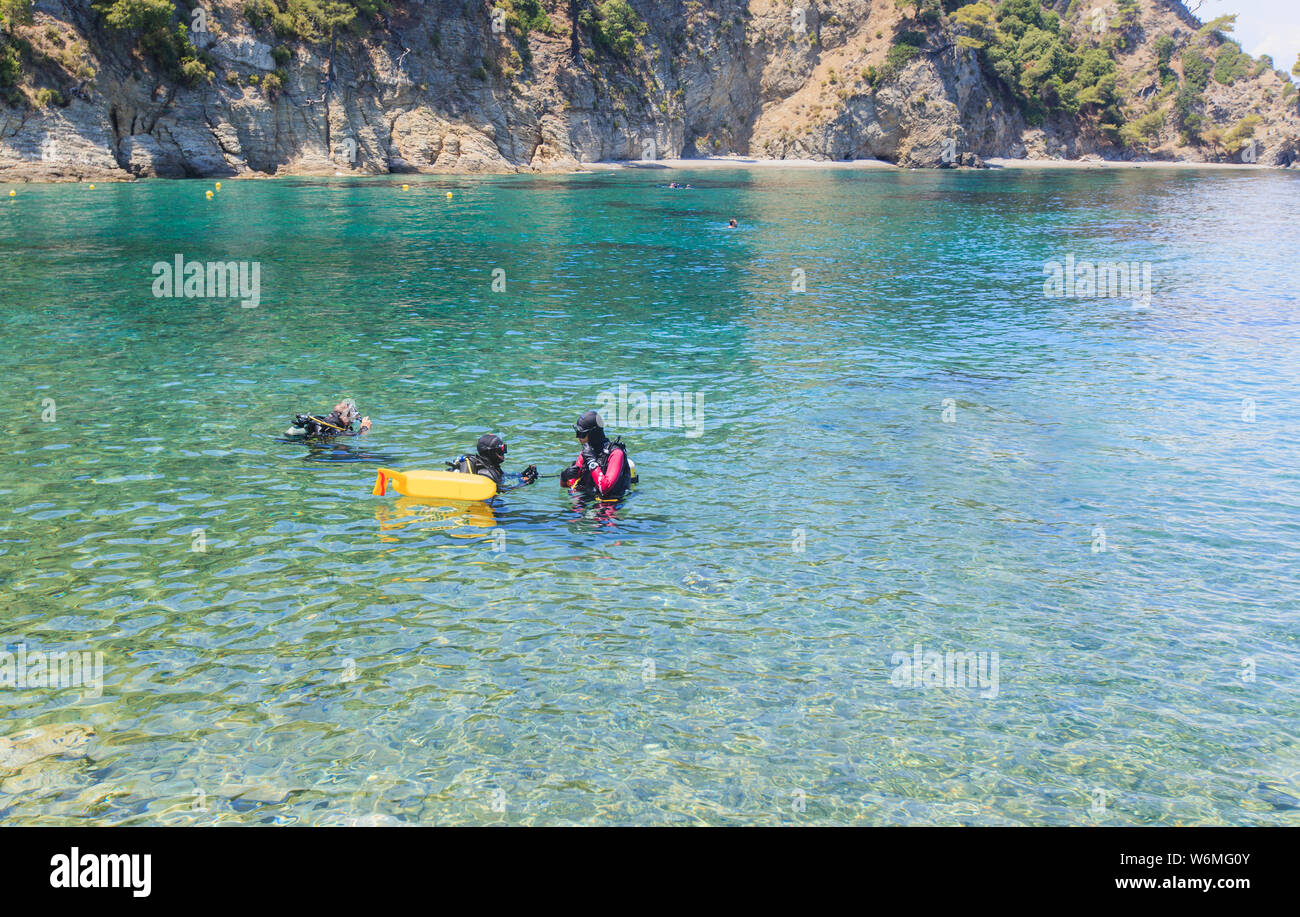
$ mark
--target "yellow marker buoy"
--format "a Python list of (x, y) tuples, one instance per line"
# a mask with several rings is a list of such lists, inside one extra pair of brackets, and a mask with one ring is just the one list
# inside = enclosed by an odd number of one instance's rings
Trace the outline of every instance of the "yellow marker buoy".
[(453, 197), (453, 193), (449, 191), (449, 192), (446, 193), (446, 198), (448, 199), (452, 199)]
[(221, 189), (221, 181), (220, 183), (219, 181), (215, 183), (215, 189), (218, 191), (222, 190)]
[(482, 475), (443, 471), (415, 470), (403, 472), (381, 467), (377, 473), (376, 483), (371, 493), (377, 496), (385, 496), (389, 486), (404, 496), (431, 499), (445, 499), (465, 501), (487, 500), (496, 495), (497, 489), (494, 481)]
[(16, 191), (14, 190), (10, 190), (9, 195), (11, 198), (16, 196)]
[(405, 191), (409, 190), (409, 185), (405, 184), (404, 183), (401, 187), (403, 191)]
[(209, 190), (205, 192), (205, 197), (210, 200), (213, 198), (213, 191)]
[(92, 190), (96, 189), (95, 188), (95, 185), (92, 183), (89, 184), (89, 189)]

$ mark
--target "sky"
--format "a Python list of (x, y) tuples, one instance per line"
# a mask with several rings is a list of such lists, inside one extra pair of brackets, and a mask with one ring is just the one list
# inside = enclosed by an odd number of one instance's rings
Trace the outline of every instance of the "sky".
[(1300, 0), (1206, 0), (1196, 9), (1198, 0), (1182, 0), (1204, 23), (1221, 15), (1237, 13), (1236, 27), (1231, 35), (1245, 51), (1256, 57), (1266, 53), (1273, 58), (1275, 67), (1289, 73), (1300, 52)]

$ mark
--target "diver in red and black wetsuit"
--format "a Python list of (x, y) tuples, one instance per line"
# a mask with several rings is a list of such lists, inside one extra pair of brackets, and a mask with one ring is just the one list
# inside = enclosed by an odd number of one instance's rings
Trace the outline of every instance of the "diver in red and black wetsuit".
[(581, 454), (573, 465), (566, 467), (561, 474), (561, 485), (568, 487), (589, 488), (603, 498), (616, 498), (624, 495), (634, 481), (633, 472), (626, 448), (620, 440), (609, 440), (605, 435), (599, 416), (595, 410), (584, 413), (574, 425), (575, 434), (582, 444)]

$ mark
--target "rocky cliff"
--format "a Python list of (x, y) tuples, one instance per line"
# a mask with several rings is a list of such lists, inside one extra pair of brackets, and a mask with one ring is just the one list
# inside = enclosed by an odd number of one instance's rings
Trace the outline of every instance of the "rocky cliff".
[[(571, 169), (586, 161), (691, 157), (735, 153), (761, 158), (881, 159), (907, 166), (955, 166), (988, 157), (1227, 160), (1286, 166), (1300, 160), (1300, 114), (1295, 86), (1269, 62), (1234, 56), (1223, 30), (1206, 29), (1176, 0), (1041, 0), (1071, 48), (1103, 48), (1115, 67), (1070, 103), (1052, 100), (1059, 85), (1024, 90), (1037, 63), (1026, 50), (1009, 65), (994, 52), (1010, 40), (1000, 6), (1040, 0), (991, 0), (965, 5), (929, 0), (628, 0), (632, 19), (595, 0), (371, 0), (346, 24), (290, 19), (301, 0), (133, 1), (167, 13), (182, 61), (137, 27), (114, 25), (105, 9), (114, 0), (37, 0), (28, 16), (6, 24), (11, 57), (20, 64), (0, 98), (0, 180)], [(1208, 59), (1213, 76), (1192, 72)]]

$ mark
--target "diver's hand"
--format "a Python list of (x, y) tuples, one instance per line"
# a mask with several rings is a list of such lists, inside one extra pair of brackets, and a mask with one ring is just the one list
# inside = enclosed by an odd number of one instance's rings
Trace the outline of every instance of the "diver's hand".
[(523, 470), (521, 477), (525, 484), (532, 484), (538, 477), (538, 472), (536, 466), (530, 464)]
[(581, 477), (582, 472), (579, 468), (573, 465), (568, 465), (560, 472), (560, 482), (562, 486), (569, 487), (573, 486)]
[(594, 474), (600, 471), (600, 464), (594, 456), (587, 456), (585, 459), (585, 465), (586, 469)]
[(359, 433), (367, 433), (371, 427), (371, 419), (367, 416), (361, 419), (360, 428)]

